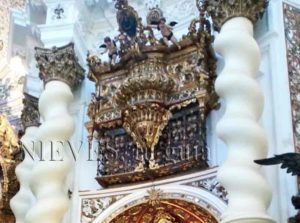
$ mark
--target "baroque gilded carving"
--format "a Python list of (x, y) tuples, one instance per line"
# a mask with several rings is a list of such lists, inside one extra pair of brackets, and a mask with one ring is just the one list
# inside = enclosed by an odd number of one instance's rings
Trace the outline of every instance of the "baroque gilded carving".
[(84, 69), (81, 67), (75, 54), (74, 46), (73, 42), (67, 45), (62, 47), (54, 47), (51, 49), (40, 48), (36, 47), (35, 50), (36, 51), (35, 56), (40, 73), (39, 72), (40, 79), (42, 79), (45, 85), (48, 81), (58, 80), (64, 82), (69, 85), (72, 89), (76, 88), (82, 81), (84, 78)]
[[(155, 163), (154, 152), (154, 148), (158, 141), (161, 135), (163, 130), (167, 124), (169, 120), (171, 115), (170, 111), (169, 111), (162, 107), (157, 104), (151, 104), (149, 105), (145, 105), (135, 106), (126, 110), (125, 113), (124, 122), (123, 126), (129, 134), (130, 134), (134, 141), (140, 149), (147, 149), (145, 148), (151, 149), (150, 168), (155, 168), (159, 166)], [(142, 167), (138, 166), (136, 170), (144, 170), (143, 165)]]
[[(173, 91), (175, 84), (174, 80), (166, 74), (162, 61), (156, 58), (157, 59), (148, 59), (136, 64), (129, 69), (130, 71), (129, 75), (122, 83), (115, 95), (115, 100), (119, 107), (124, 107), (124, 121), (123, 126), (133, 139), (139, 149), (151, 149), (150, 168), (156, 168), (157, 166), (154, 156), (154, 149), (161, 135), (171, 116), (170, 111), (166, 109), (167, 97)], [(137, 170), (143, 170), (143, 165), (137, 167)]]
[(123, 128), (118, 128), (102, 129), (99, 137), (98, 150), (98, 173), (96, 178), (101, 185), (105, 187), (116, 184), (142, 181), (165, 176), (186, 171), (193, 168), (206, 168), (207, 153), (205, 131), (205, 120), (201, 120), (201, 114), (198, 103), (194, 102), (186, 107), (173, 111), (173, 115), (163, 131), (155, 148), (154, 154), (155, 162), (160, 167), (156, 169), (148, 169), (145, 165), (143, 171), (137, 169), (142, 161), (148, 162), (151, 155), (148, 150), (144, 151), (138, 149), (132, 139)]
[(206, 8), (208, 15), (212, 17), (214, 24), (215, 30), (220, 30), (221, 26), (228, 20), (234, 17), (245, 17), (252, 21), (254, 25), (257, 20), (263, 16), (264, 12), (268, 5), (268, 0), (198, 0), (198, 7), (204, 5)]
[(4, 115), (0, 115), (0, 198), (1, 196), (0, 205), (0, 219), (4, 220), (9, 223), (14, 222), (12, 213), (9, 204), (10, 199), (15, 195), (19, 188), (19, 185), (15, 173), (15, 168), (21, 158), (21, 153), (18, 141), (13, 128), (10, 124), (7, 119)]
[(172, 223), (191, 222), (195, 222), (218, 223), (217, 219), (209, 212), (207, 210), (196, 204), (178, 198), (176, 199), (161, 199), (159, 203), (155, 206), (153, 206), (147, 202), (139, 204), (128, 209), (111, 220), (110, 223), (130, 222), (147, 223)]
[(24, 129), (25, 128), (32, 126), (38, 126), (40, 123), (40, 117), (38, 109), (38, 98), (32, 96), (28, 94), (24, 93), (25, 98), (23, 99), (23, 103), (24, 107), (22, 113), (21, 118)]
[[(210, 23), (201, 12), (200, 17), (191, 21), (188, 31), (176, 45), (170, 46), (164, 41), (151, 40), (151, 36), (155, 27), (144, 25), (134, 9), (130, 6), (126, 0), (118, 0), (116, 4), (120, 33), (114, 40), (119, 43), (114, 45), (118, 52), (119, 60), (115, 63), (108, 63), (101, 60), (98, 56), (89, 54), (87, 58), (89, 69), (89, 79), (96, 83), (96, 92), (92, 94), (92, 99), (88, 109), (88, 115), (92, 121), (86, 124), (91, 142), (96, 131), (99, 155), (98, 162), (97, 180), (104, 187), (115, 184), (142, 181), (177, 173), (195, 168), (207, 168), (206, 130), (205, 125), (207, 114), (218, 105), (218, 99), (213, 88), (215, 79), (216, 59), (211, 44), (213, 40), (210, 27)], [(150, 10), (148, 17), (150, 23), (159, 21), (163, 13), (158, 7)], [(112, 155), (115, 151), (117, 156)]]

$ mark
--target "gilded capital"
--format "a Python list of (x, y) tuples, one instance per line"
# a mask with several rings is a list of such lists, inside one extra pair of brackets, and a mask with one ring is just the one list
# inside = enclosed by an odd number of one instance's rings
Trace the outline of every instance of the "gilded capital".
[(40, 117), (38, 109), (38, 98), (32, 96), (28, 94), (24, 93), (25, 98), (23, 99), (23, 103), (24, 107), (22, 113), (21, 118), (24, 129), (25, 128), (32, 126), (37, 126), (39, 125)]
[(214, 23), (214, 27), (217, 31), (220, 30), (223, 24), (230, 19), (236, 17), (245, 17), (252, 21), (253, 24), (255, 24), (257, 20), (263, 16), (264, 12), (268, 5), (268, 0), (208, 0), (196, 0), (203, 3), (207, 6), (206, 7), (207, 12), (212, 18)]
[(84, 78), (84, 69), (81, 67), (75, 54), (74, 46), (73, 42), (69, 44), (62, 47), (54, 47), (51, 49), (40, 48), (36, 47), (35, 50), (36, 51), (35, 56), (40, 73), (39, 74), (40, 78), (44, 81), (44, 85), (45, 84), (50, 81), (57, 80), (64, 82), (70, 86), (73, 89), (81, 83)]

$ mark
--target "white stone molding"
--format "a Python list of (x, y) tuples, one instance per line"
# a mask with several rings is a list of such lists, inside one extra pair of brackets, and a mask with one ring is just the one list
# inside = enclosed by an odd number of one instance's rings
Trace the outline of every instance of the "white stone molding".
[[(155, 188), (160, 189), (166, 196), (163, 195), (164, 198), (174, 198), (183, 199), (197, 204), (205, 209), (218, 219), (220, 215), (226, 208), (226, 204), (222, 200), (218, 199), (212, 194), (203, 189), (190, 187), (191, 186), (177, 185), (164, 185)], [(149, 188), (144, 188), (134, 193), (124, 197), (106, 209), (98, 218), (93, 221), (93, 223), (104, 223), (108, 222), (118, 215), (122, 213), (125, 209), (123, 208), (125, 207), (129, 208), (132, 204), (137, 205), (137, 204), (145, 202), (145, 197)]]

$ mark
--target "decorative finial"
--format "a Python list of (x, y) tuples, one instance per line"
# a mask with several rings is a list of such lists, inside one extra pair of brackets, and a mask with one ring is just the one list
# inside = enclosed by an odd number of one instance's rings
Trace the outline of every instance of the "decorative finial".
[(149, 204), (154, 207), (160, 204), (162, 198), (163, 192), (161, 189), (157, 189), (154, 187), (153, 187), (147, 191), (148, 195), (146, 196), (146, 200), (147, 199)]

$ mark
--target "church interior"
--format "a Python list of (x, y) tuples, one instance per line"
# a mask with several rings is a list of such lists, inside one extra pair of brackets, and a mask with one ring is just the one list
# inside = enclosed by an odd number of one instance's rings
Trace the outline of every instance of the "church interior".
[(243, 223), (300, 223), (300, 0), (10, 0), (0, 0), (0, 223)]

